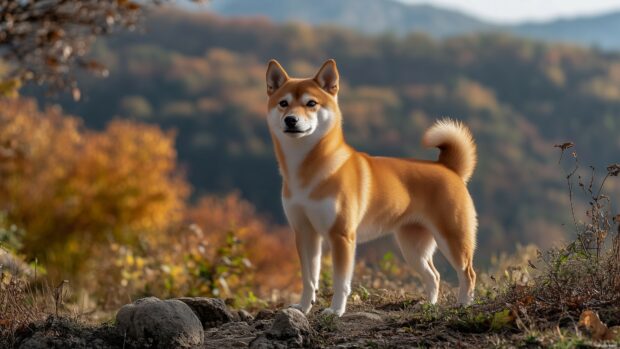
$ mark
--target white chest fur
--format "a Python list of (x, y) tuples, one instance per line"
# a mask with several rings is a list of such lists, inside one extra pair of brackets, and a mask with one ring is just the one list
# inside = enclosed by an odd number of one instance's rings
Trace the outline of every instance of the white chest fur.
[(327, 234), (335, 222), (339, 210), (338, 203), (338, 193), (334, 193), (333, 196), (320, 199), (312, 198), (311, 193), (325, 180), (339, 169), (348, 159), (351, 154), (345, 150), (336, 151), (323, 165), (316, 173), (310, 174), (312, 179), (305, 185), (302, 184), (299, 173), (301, 164), (305, 158), (304, 152), (295, 153), (295, 150), (299, 151), (299, 148), (289, 148), (283, 150), (287, 160), (288, 183), (289, 193), (288, 197), (283, 197), (283, 206), (288, 219), (295, 229), (302, 228), (304, 224), (310, 224), (314, 230), (322, 234)]
[(338, 211), (337, 196), (317, 200), (310, 197), (312, 192), (320, 183), (338, 170), (351, 156), (350, 150), (344, 148), (335, 150), (321, 165), (314, 173), (303, 173), (304, 177), (312, 178), (309, 182), (301, 183), (301, 166), (312, 151), (333, 127), (336, 120), (332, 111), (321, 107), (312, 118), (312, 133), (302, 138), (293, 138), (281, 132), (280, 117), (276, 109), (272, 110), (268, 116), (269, 125), (280, 145), (284, 156), (287, 176), (287, 183), (290, 195), (283, 198), (283, 204), (286, 215), (294, 229), (305, 229), (309, 223), (318, 233), (326, 234), (333, 225), (336, 219)]
[(329, 198), (321, 200), (308, 200), (288, 198), (283, 198), (283, 205), (287, 218), (294, 229), (303, 231), (304, 230), (310, 228), (324, 236), (328, 234), (335, 222), (338, 212), (337, 202), (336, 198)]

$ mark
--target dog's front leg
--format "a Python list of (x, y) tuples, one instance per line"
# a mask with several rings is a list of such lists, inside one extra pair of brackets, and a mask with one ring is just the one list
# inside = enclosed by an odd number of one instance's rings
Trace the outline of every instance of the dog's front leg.
[(311, 226), (304, 229), (295, 229), (296, 245), (300, 260), (301, 266), (303, 285), (303, 290), (300, 304), (293, 305), (293, 307), (298, 309), (307, 315), (315, 301), (318, 288), (319, 278), (321, 263), (321, 237)]
[(334, 292), (330, 308), (325, 309), (324, 313), (329, 314), (333, 314), (340, 316), (345, 312), (346, 308), (347, 298), (351, 291), (351, 281), (353, 273), (355, 249), (355, 237), (353, 233), (338, 233), (330, 235), (330, 241), (332, 250), (333, 268), (333, 284)]

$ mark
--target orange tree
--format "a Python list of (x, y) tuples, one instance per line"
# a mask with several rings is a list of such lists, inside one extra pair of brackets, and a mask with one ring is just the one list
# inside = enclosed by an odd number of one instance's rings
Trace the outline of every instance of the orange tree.
[(40, 113), (34, 101), (18, 100), (0, 100), (0, 209), (7, 220), (23, 230), (20, 252), (31, 258), (37, 258), (46, 265), (51, 276), (77, 275), (87, 268), (94, 250), (110, 239), (131, 242), (139, 235), (157, 236), (156, 232), (164, 230), (180, 220), (189, 189), (183, 177), (177, 171), (173, 134), (162, 132), (158, 127), (118, 120), (111, 122), (103, 132), (86, 131), (78, 118), (64, 116), (58, 108), (50, 108)]

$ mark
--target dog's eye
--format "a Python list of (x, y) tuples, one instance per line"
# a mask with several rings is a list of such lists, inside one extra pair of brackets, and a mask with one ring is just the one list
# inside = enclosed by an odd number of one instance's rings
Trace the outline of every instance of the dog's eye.
[(306, 105), (309, 107), (313, 107), (317, 105), (317, 102), (313, 100), (309, 100), (311, 101), (308, 101)]
[(284, 108), (288, 107), (288, 102), (285, 100), (283, 100), (279, 102), (280, 107)]

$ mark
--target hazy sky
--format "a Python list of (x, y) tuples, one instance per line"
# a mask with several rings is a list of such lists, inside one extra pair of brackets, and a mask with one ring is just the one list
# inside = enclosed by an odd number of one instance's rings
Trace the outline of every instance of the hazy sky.
[(400, 0), (407, 3), (423, 3), (460, 10), (480, 18), (497, 22), (516, 22), (526, 20), (533, 20), (538, 21), (552, 19), (559, 17), (569, 17), (592, 14), (598, 14), (620, 9), (620, 0)]

